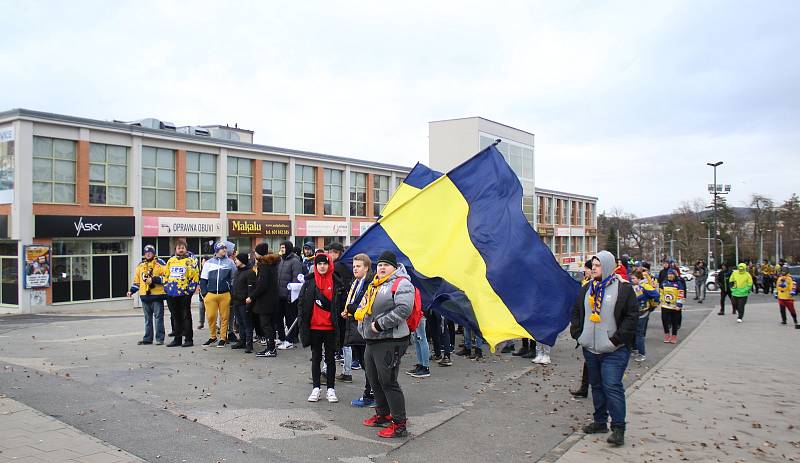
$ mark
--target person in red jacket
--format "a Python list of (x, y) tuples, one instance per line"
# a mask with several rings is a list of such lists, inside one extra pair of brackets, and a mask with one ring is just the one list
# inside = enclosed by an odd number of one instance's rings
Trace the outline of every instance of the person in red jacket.
[(629, 281), (629, 279), (627, 269), (625, 265), (622, 260), (618, 259), (617, 261), (617, 265), (613, 272), (623, 278), (624, 280)]

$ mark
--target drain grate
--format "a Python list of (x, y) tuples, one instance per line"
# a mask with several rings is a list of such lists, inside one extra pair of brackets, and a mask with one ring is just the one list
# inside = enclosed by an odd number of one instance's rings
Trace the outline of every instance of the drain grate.
[(327, 427), (327, 425), (323, 423), (314, 421), (304, 420), (289, 420), (279, 424), (279, 426), (289, 429), (301, 431), (318, 431), (323, 429)]

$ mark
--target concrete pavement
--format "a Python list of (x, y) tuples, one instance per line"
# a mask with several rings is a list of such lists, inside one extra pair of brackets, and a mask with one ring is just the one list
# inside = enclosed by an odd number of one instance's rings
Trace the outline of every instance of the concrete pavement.
[(558, 463), (611, 462), (702, 461), (733, 462), (775, 462), (800, 461), (800, 370), (798, 360), (800, 332), (791, 325), (781, 325), (776, 301), (769, 296), (751, 296), (746, 308), (744, 323), (738, 325), (729, 310), (723, 317), (713, 313), (681, 344), (655, 368), (628, 391), (626, 446), (612, 449), (605, 441), (606, 435), (576, 435), (577, 442), (559, 459)]

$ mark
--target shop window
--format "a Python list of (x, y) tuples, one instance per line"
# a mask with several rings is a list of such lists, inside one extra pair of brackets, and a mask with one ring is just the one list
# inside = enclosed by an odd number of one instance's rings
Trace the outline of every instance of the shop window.
[(75, 203), (76, 199), (75, 193), (76, 185), (76, 145), (74, 141), (40, 137), (33, 137), (33, 201), (39, 203)]
[[(245, 252), (250, 252), (253, 248), (251, 244), (251, 237), (229, 237), (227, 240), (233, 243), (235, 246), (234, 252), (236, 253)], [(231, 254), (231, 249), (227, 251)]]
[(174, 249), (171, 248), (170, 241), (170, 237), (142, 237), (142, 250), (147, 245), (151, 245), (155, 247), (157, 256), (165, 261), (169, 259), (173, 254)]
[(263, 173), (262, 188), (262, 211), (265, 213), (286, 213), (286, 164), (279, 162), (264, 161), (262, 169)]
[(295, 212), (299, 214), (307, 214), (312, 215), (316, 213), (316, 168), (311, 166), (305, 166), (297, 164), (295, 171)]
[(216, 199), (216, 188), (217, 156), (212, 154), (193, 152), (187, 152), (186, 179), (186, 210), (217, 210)]
[(324, 208), (324, 215), (329, 215), (342, 216), (342, 188), (343, 184), (342, 179), (343, 175), (343, 171), (334, 169), (326, 169), (324, 171), (324, 200), (323, 204)]
[(17, 246), (17, 242), (0, 242), (0, 304), (7, 305), (18, 305), (19, 265)]
[(175, 198), (175, 151), (168, 149), (142, 146), (142, 186), (141, 191), (142, 207), (150, 209), (175, 209), (176, 205)]
[(389, 189), (390, 177), (381, 175), (374, 175), (373, 178), (374, 200), (373, 205), (373, 217), (379, 217), (389, 198)]
[(244, 158), (228, 157), (227, 188), (227, 211), (232, 212), (252, 212), (252, 182), (253, 178), (252, 169), (252, 160)]
[(185, 240), (187, 244), (187, 250), (196, 256), (210, 256), (214, 254), (213, 248), (214, 244), (220, 239), (217, 237), (190, 237)]
[(57, 303), (124, 298), (129, 286), (129, 240), (64, 240), (53, 242), (53, 284), (52, 288), (53, 302)]
[(128, 181), (128, 148), (123, 146), (90, 143), (89, 183), (89, 199), (91, 204), (128, 205)]

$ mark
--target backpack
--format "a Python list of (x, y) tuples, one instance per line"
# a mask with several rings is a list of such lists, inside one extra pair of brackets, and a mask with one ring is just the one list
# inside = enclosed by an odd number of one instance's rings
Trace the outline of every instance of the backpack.
[[(411, 314), (409, 316), (406, 321), (411, 334), (415, 332), (424, 316), (422, 309), (422, 304), (420, 291), (414, 286), (414, 301)], [(394, 282), (391, 289), (393, 299), (402, 278), (409, 281), (407, 277), (397, 277)]]

